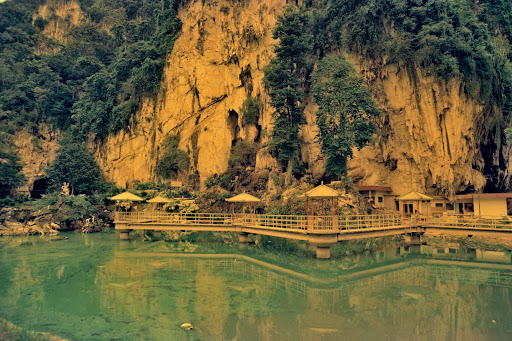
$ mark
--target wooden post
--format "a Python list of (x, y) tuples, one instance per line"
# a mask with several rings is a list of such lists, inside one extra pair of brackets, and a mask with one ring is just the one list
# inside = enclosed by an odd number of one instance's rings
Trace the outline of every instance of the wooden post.
[(306, 229), (309, 230), (309, 199), (310, 198), (306, 197)]

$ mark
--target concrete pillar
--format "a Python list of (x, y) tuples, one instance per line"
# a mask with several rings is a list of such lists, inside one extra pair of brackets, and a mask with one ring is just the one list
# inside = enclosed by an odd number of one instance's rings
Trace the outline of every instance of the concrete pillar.
[(413, 245), (421, 245), (421, 237), (422, 233), (417, 233), (413, 232), (411, 233), (405, 234), (405, 241), (410, 244)]
[(130, 230), (119, 230), (120, 234), (120, 239), (123, 240), (127, 240), (131, 239), (129, 237)]
[(239, 234), (239, 243), (248, 243), (249, 241), (248, 235), (250, 234), (243, 232), (242, 232), (240, 233)]
[(316, 246), (316, 251), (317, 259), (330, 259), (330, 246)]

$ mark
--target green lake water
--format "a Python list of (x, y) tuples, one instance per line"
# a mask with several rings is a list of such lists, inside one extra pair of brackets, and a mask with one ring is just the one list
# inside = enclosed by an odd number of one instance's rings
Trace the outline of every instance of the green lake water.
[[(488, 252), (481, 250), (422, 246), (390, 248), (374, 254), (324, 261), (291, 257), (289, 262), (281, 255), (273, 262), (266, 259), (264, 254), (251, 249), (241, 250), (238, 246), (163, 242), (121, 241), (115, 232), (92, 234), (65, 234), (69, 240), (50, 241), (49, 237), (12, 237), (0, 239), (0, 318), (28, 331), (47, 332), (69, 340), (364, 340), (512, 340), (512, 269), (510, 252)], [(190, 323), (195, 327), (189, 331), (180, 327), (184, 323)]]

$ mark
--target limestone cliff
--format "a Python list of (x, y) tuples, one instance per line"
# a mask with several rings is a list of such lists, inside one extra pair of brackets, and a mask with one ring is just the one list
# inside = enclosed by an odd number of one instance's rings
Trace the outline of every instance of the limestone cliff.
[[(201, 183), (210, 175), (223, 173), (227, 168), (230, 151), (234, 142), (241, 138), (262, 144), (256, 159), (256, 171), (264, 169), (278, 169), (277, 163), (266, 151), (265, 144), (272, 128), (271, 109), (263, 82), (263, 68), (273, 56), (272, 30), (276, 22), (276, 16), (289, 1), (283, 0), (207, 1), (191, 0), (180, 2), (179, 15), (182, 22), (182, 32), (168, 58), (160, 93), (155, 99), (145, 99), (129, 127), (100, 144), (92, 146), (108, 180), (124, 186), (136, 180), (143, 181), (153, 180), (162, 142), (170, 135), (181, 134), (180, 148), (188, 152), (192, 160), (192, 171), (198, 171)], [(495, 167), (493, 182), (500, 183), (502, 188), (508, 188), (510, 147), (482, 149), (482, 140), (490, 139), (484, 118), (487, 108), (481, 103), (465, 94), (461, 81), (442, 82), (423, 74), (419, 68), (374, 61), (364, 61), (353, 55), (346, 55), (352, 64), (365, 76), (374, 91), (375, 97), (387, 115), (380, 122), (382, 136), (377, 136), (374, 144), (354, 153), (354, 157), (349, 163), (349, 175), (357, 184), (378, 185), (391, 185), (396, 194), (402, 194), (412, 189), (450, 196), (467, 188), (482, 189), (488, 181), (490, 167)], [(84, 20), (76, 2), (55, 0), (41, 8), (37, 16), (50, 20), (44, 34), (62, 41), (69, 26)], [(319, 179), (323, 174), (324, 157), (316, 140), (315, 107), (310, 103), (306, 109), (307, 124), (301, 130), (303, 160), (308, 162), (311, 174)], [(260, 98), (264, 104), (264, 109), (257, 126), (242, 124), (240, 109), (248, 95)], [(30, 146), (31, 136), (19, 138), (17, 144), (28, 151), (21, 153), (26, 165), (36, 159), (37, 150)], [(52, 138), (38, 138), (38, 144), (49, 153), (30, 172), (40, 175), (43, 165), (52, 159), (53, 147), (45, 142)]]
[[(227, 168), (227, 162), (231, 148), (236, 139), (243, 137), (253, 141), (261, 137), (260, 130), (270, 130), (270, 109), (267, 105), (257, 127), (241, 125), (240, 107), (249, 94), (265, 101), (266, 95), (262, 83), (263, 73), (262, 68), (271, 60), (273, 45), (272, 30), (275, 24), (275, 15), (281, 11), (286, 1), (262, 1), (253, 0), (240, 2), (220, 1), (216, 2), (188, 1), (178, 12), (183, 24), (182, 32), (169, 56), (161, 91), (156, 100), (146, 100), (136, 118), (137, 123), (107, 140), (104, 144), (97, 146), (97, 153), (101, 165), (110, 180), (122, 185), (136, 179), (142, 181), (153, 179), (160, 146), (166, 136), (177, 134), (181, 136), (180, 148), (189, 152), (193, 166), (198, 172), (202, 183), (208, 175), (223, 173)], [(269, 163), (268, 159), (260, 155), (259, 160)]]
[[(460, 81), (442, 82), (430, 76), (423, 76), (421, 69), (394, 65), (381, 65), (378, 72), (367, 63), (351, 57), (352, 62), (365, 75), (374, 88), (379, 89), (377, 97), (387, 114), (382, 123), (382, 136), (378, 137), (376, 143), (356, 152), (349, 164), (351, 178), (363, 184), (390, 184), (396, 194), (404, 194), (411, 190), (427, 191), (432, 194), (443, 194), (449, 197), (471, 186), (476, 190), (482, 190), (487, 182), (483, 165), (499, 155), (486, 155), (480, 151), (481, 140), (487, 127), (484, 127), (485, 108), (483, 104), (467, 96)], [(510, 176), (505, 169), (494, 181), (504, 181)], [(503, 154), (508, 161), (510, 149), (504, 149)]]

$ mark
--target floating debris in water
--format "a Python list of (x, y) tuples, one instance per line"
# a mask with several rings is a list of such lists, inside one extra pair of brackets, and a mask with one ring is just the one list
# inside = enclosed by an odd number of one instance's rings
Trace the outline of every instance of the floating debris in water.
[(189, 330), (193, 329), (193, 328), (192, 324), (188, 323), (183, 323), (180, 327), (184, 329)]

